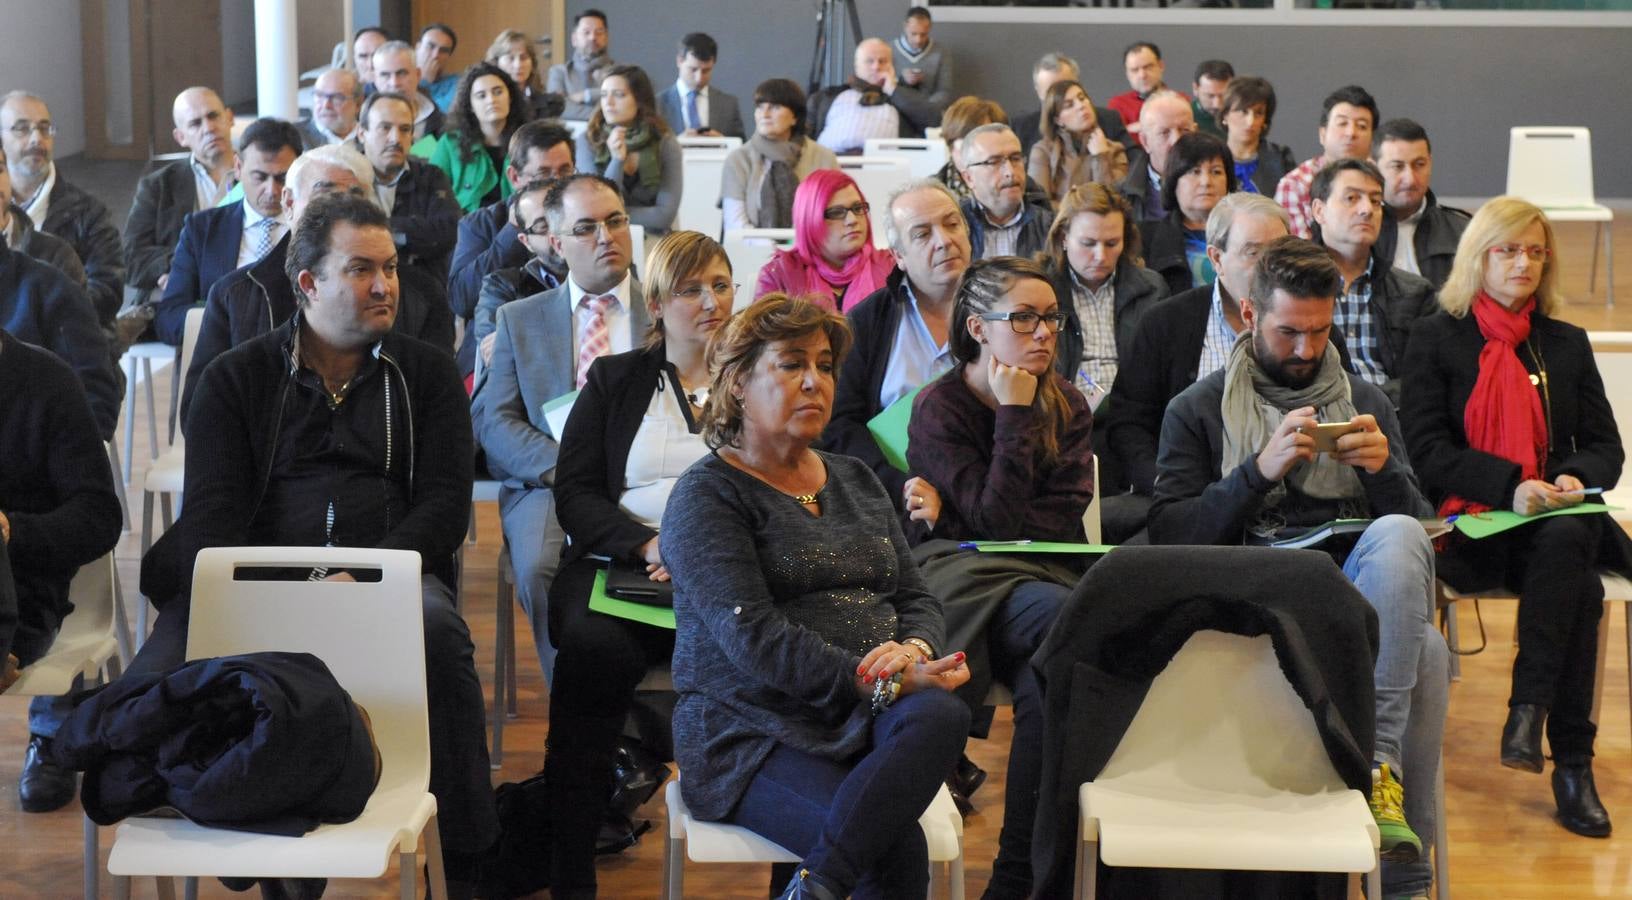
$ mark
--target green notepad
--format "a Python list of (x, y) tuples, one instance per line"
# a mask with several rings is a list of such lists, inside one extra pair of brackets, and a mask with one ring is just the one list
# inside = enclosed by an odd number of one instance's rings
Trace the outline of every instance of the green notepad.
[(563, 435), (566, 422), (579, 395), (579, 391), (575, 390), (544, 402), (541, 406), (541, 411), (545, 419), (545, 423), (551, 436), (559, 442)]
[(1619, 508), (1599, 503), (1583, 503), (1577, 505), (1528, 516), (1521, 515), (1510, 510), (1491, 510), (1476, 514), (1463, 514), (1456, 517), (1455, 526), (1460, 532), (1472, 539), (1481, 539), (1498, 534), (1537, 520), (1559, 515), (1582, 515), (1604, 513)]
[(1034, 541), (1023, 544), (1017, 544), (1010, 542), (976, 541), (971, 543), (978, 552), (1006, 553), (1056, 553), (1079, 554), (1103, 554), (1115, 549), (1115, 545), (1068, 542)]
[(867, 427), (888, 463), (901, 472), (909, 472), (905, 455), (908, 445), (908, 429), (914, 399), (922, 389), (922, 385), (899, 398), (867, 423)]
[(672, 630), (676, 628), (675, 614), (672, 608), (661, 607), (627, 601), (607, 596), (605, 591), (606, 573), (604, 569), (596, 574), (589, 603), (589, 609), (607, 615), (622, 618), (661, 628)]

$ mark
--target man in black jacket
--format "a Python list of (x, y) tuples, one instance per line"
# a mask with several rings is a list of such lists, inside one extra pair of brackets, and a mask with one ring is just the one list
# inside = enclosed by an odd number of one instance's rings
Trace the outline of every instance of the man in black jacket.
[(1400, 118), (1384, 122), (1377, 134), (1375, 160), (1384, 177), (1384, 200), (1387, 207), (1376, 244), (1377, 257), (1391, 262), (1395, 268), (1425, 277), (1436, 289), (1443, 287), (1454, 262), (1458, 243), (1471, 218), (1465, 210), (1439, 205), (1430, 186), (1433, 166), (1431, 144), (1425, 129), (1413, 120)]
[[(129, 668), (132, 675), (169, 668), (183, 659), (194, 557), (204, 547), (242, 545), (331, 545), (416, 550), (422, 557), (432, 793), (436, 796), (450, 882), (474, 883), (476, 861), (497, 837), (497, 821), (488, 773), (482, 690), (474, 666), (472, 637), (453, 605), (455, 553), (464, 537), (469, 513), (473, 443), (466, 398), (452, 360), (432, 347), (391, 333), (398, 305), (395, 247), (386, 215), (369, 199), (346, 195), (317, 198), (307, 205), (290, 241), (284, 272), (299, 291), (299, 313), (281, 327), (227, 352), (205, 371), (196, 390), (190, 441), (213, 452), (188, 454), (185, 481), (187, 500), (183, 515), (143, 559), (142, 591), (161, 608), (153, 633)], [(349, 573), (317, 571), (312, 578), (348, 579)], [(468, 890), (449, 886), (453, 896), (469, 896)]]
[(48, 264), (62, 272), (81, 290), (87, 290), (86, 274), (77, 254), (65, 241), (37, 228), (24, 210), (12, 201), (12, 192), (9, 171), (0, 158), (0, 233), (8, 246), (34, 259)]
[(0, 326), (17, 339), (46, 349), (65, 362), (76, 373), (88, 398), (98, 434), (105, 440), (111, 440), (119, 418), (123, 386), (121, 373), (109, 351), (106, 334), (99, 326), (85, 291), (57, 269), (13, 249), (0, 247)]
[(122, 301), (123, 267), (119, 233), (103, 203), (64, 180), (53, 161), (55, 128), (48, 108), (40, 98), (22, 91), (14, 91), (0, 98), (0, 139), (12, 175), (15, 200), (41, 230), (61, 238), (76, 251), (87, 274), (89, 295), (100, 326), (110, 330)]
[[(16, 607), (0, 610), (0, 666), (11, 656), (24, 669), (45, 655), (69, 611), (69, 584), (78, 569), (110, 552), (120, 537), (121, 513), (107, 457), (83, 389), (67, 365), (49, 353), (0, 330), (0, 461), (0, 554), (9, 558), (9, 575), (0, 574), (0, 598), (14, 597)], [(19, 783), (19, 798), (26, 813), (60, 809), (74, 797), (74, 775), (41, 760), (42, 744), (55, 734), (65, 710), (57, 698), (35, 697), (30, 706), (30, 738)]]

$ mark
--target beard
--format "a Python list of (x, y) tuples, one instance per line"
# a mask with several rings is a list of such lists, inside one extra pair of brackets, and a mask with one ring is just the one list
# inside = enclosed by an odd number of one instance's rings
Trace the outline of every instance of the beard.
[(1253, 333), (1253, 343), (1254, 357), (1260, 369), (1275, 383), (1292, 390), (1301, 390), (1310, 386), (1318, 376), (1321, 359), (1304, 360), (1295, 356), (1280, 358), (1275, 357), (1256, 328)]

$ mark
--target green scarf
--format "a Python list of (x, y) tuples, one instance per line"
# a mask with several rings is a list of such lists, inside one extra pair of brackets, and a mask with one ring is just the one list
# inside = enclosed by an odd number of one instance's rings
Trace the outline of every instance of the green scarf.
[[(625, 127), (625, 144), (627, 153), (635, 155), (637, 160), (636, 184), (653, 193), (659, 188), (662, 176), (659, 146), (661, 139), (656, 129), (644, 120)], [(612, 158), (604, 138), (595, 148), (594, 159), (597, 169), (604, 171)], [(606, 132), (610, 132), (612, 126), (608, 126)], [(627, 186), (627, 178), (621, 179)]]

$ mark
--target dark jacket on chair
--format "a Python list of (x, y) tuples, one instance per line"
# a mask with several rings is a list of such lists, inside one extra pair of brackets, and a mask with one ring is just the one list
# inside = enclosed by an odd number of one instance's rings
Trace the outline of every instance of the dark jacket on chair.
[[(1430, 189), (1425, 200), (1425, 207), (1414, 231), (1413, 244), (1421, 276), (1426, 279), (1437, 289), (1443, 287), (1453, 265), (1459, 241), (1471, 218), (1469, 214), (1461, 209), (1440, 205)], [(1375, 249), (1376, 256), (1391, 263), (1395, 255), (1399, 231), (1399, 220), (1391, 210), (1385, 210)]]
[(244, 204), (239, 202), (185, 215), (179, 240), (175, 245), (169, 276), (156, 310), (154, 329), (160, 340), (178, 347), (182, 340), (187, 310), (207, 298), (216, 282), (240, 267), (237, 262), (244, 229)]
[(109, 351), (106, 334), (99, 326), (86, 292), (58, 269), (11, 249), (0, 247), (0, 327), (19, 340), (50, 351), (75, 371), (88, 398), (99, 436), (106, 441), (113, 437), (122, 404), (122, 374)]
[(170, 163), (143, 176), (138, 183), (125, 226), (122, 247), (127, 284), (138, 291), (137, 303), (152, 301), (160, 277), (169, 272), (185, 218), (194, 212), (197, 204), (197, 188), (190, 156)]
[(122, 287), (124, 279), (120, 234), (107, 209), (100, 201), (66, 181), (59, 170), (49, 200), (47, 213), (42, 229), (68, 243), (79, 257), (86, 274), (88, 295), (97, 314), (99, 324), (105, 327), (111, 326), (123, 299)]

